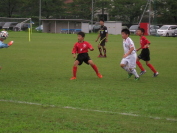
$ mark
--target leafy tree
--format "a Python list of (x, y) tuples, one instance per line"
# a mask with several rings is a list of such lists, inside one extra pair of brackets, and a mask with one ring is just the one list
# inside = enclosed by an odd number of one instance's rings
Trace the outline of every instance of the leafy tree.
[(1, 11), (0, 15), (4, 17), (12, 17), (14, 13), (18, 11), (19, 7), (20, 9), (21, 7), (25, 2), (25, 0), (0, 0), (0, 7)]
[(161, 12), (162, 17), (164, 20), (168, 20), (169, 22), (172, 21), (174, 22), (172, 23), (177, 23), (177, 1), (175, 0), (161, 0), (161, 1), (163, 4), (162, 8), (163, 6), (163, 8)]
[(92, 0), (84, 0), (86, 1), (82, 0), (73, 0), (73, 1), (74, 2), (67, 4), (67, 14), (64, 14), (67, 16), (73, 18), (88, 19), (92, 18), (91, 17), (92, 4)]
[(64, 6), (63, 0), (42, 0), (42, 16), (44, 16), (46, 18), (59, 18), (62, 14), (64, 11), (64, 9), (63, 4)]
[(100, 19), (101, 18), (107, 20), (106, 16), (105, 15), (104, 16), (105, 12), (109, 12), (112, 8), (112, 1), (108, 0), (96, 0), (95, 3), (95, 11), (101, 11)]
[(111, 12), (110, 13), (110, 14), (112, 18), (112, 20), (117, 20), (125, 22), (130, 24), (135, 22), (137, 23), (139, 19), (138, 18), (142, 15), (143, 11), (144, 8), (143, 8), (146, 4), (147, 1), (143, 0), (113, 0), (113, 6), (112, 6), (113, 8)]

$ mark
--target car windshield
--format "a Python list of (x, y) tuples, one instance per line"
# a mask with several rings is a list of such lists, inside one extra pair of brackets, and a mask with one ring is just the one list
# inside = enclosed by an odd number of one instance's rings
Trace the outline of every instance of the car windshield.
[(169, 28), (167, 26), (163, 26), (159, 29), (162, 30), (167, 30)]
[(137, 30), (138, 29), (138, 25), (133, 25), (135, 26), (131, 26), (129, 30)]
[(159, 26), (152, 25), (151, 24), (150, 29), (159, 29)]

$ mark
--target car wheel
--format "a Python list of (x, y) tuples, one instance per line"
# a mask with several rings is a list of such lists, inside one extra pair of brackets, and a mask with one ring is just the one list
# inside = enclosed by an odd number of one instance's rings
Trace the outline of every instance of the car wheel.
[(169, 37), (169, 33), (168, 34), (167, 32), (166, 37)]

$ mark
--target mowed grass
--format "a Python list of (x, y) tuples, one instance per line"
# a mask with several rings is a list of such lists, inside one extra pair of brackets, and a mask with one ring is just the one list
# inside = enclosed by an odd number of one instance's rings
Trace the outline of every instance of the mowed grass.
[[(177, 62), (176, 60), (177, 38), (169, 37), (147, 37), (152, 43), (150, 47), (151, 53), (151, 62), (160, 74), (157, 78), (152, 78), (153, 73), (149, 68), (145, 66), (145, 62), (142, 63), (148, 72), (138, 81), (134, 81), (133, 77), (127, 80), (127, 73), (119, 67), (120, 62), (123, 56), (122, 39), (120, 35), (109, 35), (109, 41), (107, 44), (107, 58), (97, 58), (98, 54), (96, 39), (97, 34), (87, 34), (85, 40), (91, 43), (96, 50), (88, 53), (98, 67), (103, 76), (102, 80), (98, 78), (90, 66), (84, 64), (78, 67), (77, 80), (71, 81), (69, 80), (72, 75), (72, 68), (74, 60), (71, 53), (72, 47), (77, 40), (77, 36), (72, 34), (59, 34), (33, 33), (31, 37), (31, 42), (28, 41), (28, 33), (24, 32), (10, 32), (9, 38), (5, 42), (12, 40), (16, 43), (7, 49), (0, 49), (0, 64), (3, 68), (0, 72), (0, 132), (4, 133), (7, 132), (57, 132), (66, 133), (79, 132), (94, 133), (98, 132), (103, 133), (131, 132), (164, 133), (177, 131), (177, 74), (176, 70)], [(139, 36), (131, 36), (137, 48), (139, 47)], [(17, 101), (36, 103), (40, 105), (21, 103)], [(121, 115), (121, 113), (134, 114), (138, 116)], [(66, 108), (67, 106), (77, 109)], [(136, 71), (140, 72), (139, 67)]]

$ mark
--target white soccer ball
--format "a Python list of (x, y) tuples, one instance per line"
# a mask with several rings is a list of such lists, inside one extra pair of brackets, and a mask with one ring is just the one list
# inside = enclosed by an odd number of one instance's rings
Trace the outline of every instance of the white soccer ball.
[(1, 31), (0, 34), (0, 38), (6, 39), (8, 36), (8, 32), (6, 31)]

